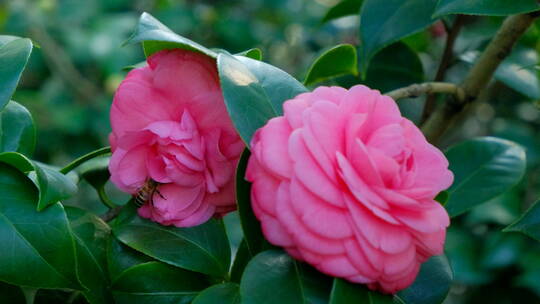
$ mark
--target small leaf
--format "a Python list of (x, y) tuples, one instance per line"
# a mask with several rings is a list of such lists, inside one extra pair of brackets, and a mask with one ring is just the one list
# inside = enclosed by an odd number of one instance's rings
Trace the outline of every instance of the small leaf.
[(32, 117), (28, 110), (23, 106), (14, 101), (10, 101), (0, 112), (0, 152), (18, 152), (27, 155), (31, 155), (34, 151), (36, 136), (36, 131)]
[(540, 241), (540, 200), (538, 200), (517, 220), (513, 223), (504, 229), (503, 231), (508, 232), (520, 232), (530, 237)]
[(185, 304), (190, 303), (197, 294), (209, 285), (205, 277), (200, 274), (181, 269), (159, 262), (150, 262), (134, 266), (122, 273), (112, 286), (115, 302), (118, 304), (163, 304), (177, 303)]
[(526, 163), (525, 152), (520, 146), (512, 142), (492, 137), (482, 137), (466, 141), (450, 148), (446, 153), (448, 159), (450, 163), (449, 169), (454, 173), (454, 184), (447, 190), (450, 196), (445, 206), (451, 217), (456, 216), (505, 192), (520, 181), (525, 171)]
[(358, 74), (357, 65), (357, 59), (356, 48), (349, 44), (340, 44), (326, 51), (317, 58), (310, 68), (304, 81), (304, 85), (310, 85), (340, 76), (349, 74), (356, 75)]
[(262, 51), (258, 48), (253, 48), (239, 53), (234, 55), (249, 57), (247, 58), (249, 58), (260, 61), (261, 59), (262, 61)]
[(213, 219), (201, 225), (188, 228), (179, 228), (172, 226), (164, 226), (139, 217), (136, 212), (135, 207), (130, 204), (124, 207), (113, 228), (114, 235), (122, 242), (132, 248), (163, 262), (182, 268), (211, 275), (223, 277), (228, 276), (230, 261), (230, 249), (223, 222)]
[(435, 10), (434, 15), (438, 17), (449, 14), (463, 14), (478, 15), (501, 16), (530, 12), (540, 9), (540, 5), (537, 0), (517, 0), (513, 1), (505, 0), (491, 0), (487, 1), (483, 0), (439, 0), (438, 4)]
[(2, 254), (0, 254), (0, 280), (12, 284), (40, 288), (56, 288), (83, 289), (77, 278), (76, 271), (75, 244), (64, 209), (61, 204), (56, 203), (41, 212), (37, 212), (35, 208), (38, 198), (38, 194), (35, 187), (30, 180), (15, 168), (4, 164), (0, 164), (0, 192), (2, 196), (0, 203), (0, 239), (5, 240), (2, 245)]
[(443, 205), (445, 205), (449, 199), (449, 195), (448, 191), (442, 191), (433, 199)]
[(250, 260), (254, 256), (250, 252), (247, 246), (245, 239), (243, 239), (240, 244), (235, 256), (231, 270), (231, 274), (230, 276), (232, 282), (240, 282), (245, 268)]
[(55, 170), (48, 166), (30, 160), (20, 153), (12, 152), (4, 152), (0, 154), (0, 162), (9, 164), (15, 167), (24, 173), (31, 172), (30, 177), (39, 190), (39, 199), (37, 205), (37, 211), (43, 211), (46, 207), (59, 201), (70, 197), (77, 192), (77, 187), (73, 181), (68, 177)]
[(244, 57), (240, 56), (236, 58), (230, 55), (220, 53), (217, 60), (217, 64), (225, 103), (230, 116), (239, 134), (248, 146), (252, 137), (256, 130), (263, 126), (271, 118), (277, 115), (272, 106), (269, 99), (259, 81), (256, 77), (239, 59)]
[(260, 253), (251, 260), (244, 271), (240, 285), (240, 292), (243, 304), (249, 304), (253, 303), (262, 304), (269, 304), (278, 303), (282, 304), (293, 303), (315, 303), (317, 304), (328, 303), (328, 294), (330, 290), (330, 282), (326, 276), (304, 264), (298, 262), (281, 250), (269, 250)]
[(165, 49), (170, 49), (179, 48), (202, 53), (213, 58), (217, 58), (217, 53), (197, 43), (176, 34), (148, 13), (143, 13), (140, 17), (136, 30), (126, 43), (132, 44), (142, 42), (145, 54), (147, 57), (158, 51)]
[(16, 88), (20, 78), (30, 56), (32, 49), (32, 43), (30, 39), (18, 39), (12, 40), (0, 46), (0, 109), (3, 109), (9, 101), (13, 94)]
[(366, 72), (370, 61), (375, 54), (383, 48), (410, 35), (422, 30), (436, 21), (432, 16), (437, 0), (388, 0), (382, 6), (379, 0), (365, 0), (360, 13), (360, 60), (362, 75)]
[(97, 189), (104, 187), (110, 177), (110, 173), (108, 169), (109, 162), (110, 160), (110, 156), (102, 156), (90, 160), (84, 163), (77, 169), (77, 173), (92, 186)]
[(66, 207), (66, 211), (76, 243), (78, 273), (81, 283), (88, 289), (82, 292), (90, 304), (106, 304), (112, 302), (112, 295), (109, 289), (109, 280), (106, 265), (106, 250), (107, 240), (110, 235), (110, 229), (106, 223), (94, 215), (81, 209), (70, 207)]
[(213, 304), (218, 302), (221, 304), (240, 304), (240, 300), (239, 285), (235, 283), (224, 283), (212, 286), (204, 290), (193, 300), (192, 304)]
[(453, 273), (446, 255), (432, 257), (427, 261), (423, 263), (419, 273), (413, 284), (404, 290), (397, 293), (396, 297), (399, 297), (401, 303), (414, 304), (438, 304), (443, 302), (447, 296), (451, 286), (453, 278)]
[(393, 300), (392, 296), (382, 294), (378, 292), (369, 290), (368, 288), (363, 285), (358, 284), (354, 284), (341, 279), (336, 278), (334, 281), (329, 304), (363, 303), (370, 304), (392, 304)]
[(516, 91), (534, 100), (540, 99), (540, 80), (538, 76), (538, 72), (532, 67), (538, 62), (538, 55), (535, 49), (517, 49), (512, 52), (509, 57), (504, 60), (498, 68), (494, 77)]
[(324, 23), (328, 22), (332, 20), (351, 15), (357, 15), (360, 11), (361, 5), (362, 7), (363, 0), (344, 0), (339, 2), (328, 10), (321, 22)]

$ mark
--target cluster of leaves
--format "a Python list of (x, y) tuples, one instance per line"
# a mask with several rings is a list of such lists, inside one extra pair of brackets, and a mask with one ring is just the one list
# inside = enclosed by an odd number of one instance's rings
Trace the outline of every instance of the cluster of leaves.
[[(30, 160), (35, 140), (35, 130), (31, 116), (25, 108), (10, 99), (33, 47), (30, 40), (4, 36), (0, 40), (0, 66), (9, 68), (2, 70), (0, 91), (1, 119), (0, 188), (4, 198), (0, 203), (0, 233), (3, 237), (3, 254), (0, 258), (0, 298), (12, 303), (50, 301), (52, 297), (71, 297), (71, 301), (82, 295), (89, 303), (215, 303), (217, 298), (223, 303), (345, 303), (353, 302), (388, 303), (441, 303), (446, 297), (453, 279), (448, 260), (445, 256), (434, 257), (424, 264), (414, 285), (392, 297), (370, 291), (364, 287), (323, 275), (307, 265), (294, 260), (278, 248), (273, 247), (265, 241), (250, 207), (249, 186), (243, 179), (248, 151), (244, 153), (237, 172), (238, 213), (241, 230), (241, 242), (235, 242), (232, 233), (237, 228), (215, 219), (194, 228), (164, 227), (138, 217), (134, 205), (125, 205), (117, 218), (107, 223), (96, 215), (81, 209), (64, 206), (61, 201), (75, 193), (77, 179), (85, 179), (102, 193), (107, 178), (107, 159), (96, 159), (68, 174), (64, 173), (90, 157), (84, 157), (63, 169), (55, 168)], [(322, 54), (311, 67), (303, 84), (282, 70), (261, 61), (262, 51), (254, 49), (234, 55), (222, 50), (209, 49), (174, 33), (148, 14), (143, 14), (130, 43), (142, 43), (146, 56), (163, 49), (182, 48), (202, 53), (215, 58), (228, 111), (242, 138), (248, 143), (255, 130), (263, 125), (270, 118), (281, 114), (283, 101), (307, 90), (305, 86), (348, 73), (357, 74), (356, 48), (349, 45), (339, 45)], [(523, 177), (526, 164), (524, 150), (510, 141), (489, 137), (484, 137), (463, 142), (450, 148), (446, 153), (455, 176), (455, 185), (438, 197), (452, 216), (457, 216), (508, 191)], [(538, 207), (534, 207), (521, 219), (506, 230), (521, 231), (538, 238)], [(363, 48), (361, 54), (372, 52), (415, 31), (416, 27), (388, 40), (370, 51)], [(409, 50), (404, 44), (396, 44), (389, 49)], [(374, 1), (367, 0), (362, 7), (362, 15)], [(425, 8), (426, 1), (407, 1)], [(377, 68), (376, 55), (369, 69)], [(63, 295), (52, 293), (50, 289), (59, 290)]]

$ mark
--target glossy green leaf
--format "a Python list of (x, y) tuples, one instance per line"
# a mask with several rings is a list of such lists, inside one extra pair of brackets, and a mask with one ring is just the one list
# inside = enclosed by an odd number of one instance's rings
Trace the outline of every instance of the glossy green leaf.
[(26, 303), (26, 300), (23, 292), (20, 287), (12, 285), (2, 282), (0, 282), (0, 303), (13, 304), (22, 304)]
[(243, 273), (248, 263), (253, 256), (250, 252), (247, 246), (245, 239), (244, 238), (241, 242), (234, 258), (233, 264), (231, 268), (231, 272), (230, 276), (232, 282), (240, 282)]
[(77, 173), (92, 186), (97, 189), (104, 187), (110, 177), (110, 173), (108, 169), (109, 162), (110, 160), (110, 156), (102, 156), (90, 160), (81, 165), (77, 170)]
[(239, 134), (247, 145), (249, 145), (251, 138), (257, 129), (261, 127), (271, 118), (277, 115), (272, 106), (269, 99), (257, 77), (239, 60), (243, 56), (235, 57), (220, 52), (217, 61), (219, 75), (224, 98), (229, 114)]
[(0, 35), (0, 47), (12, 41), (16, 40), (21, 39), (21, 37), (9, 35)]
[(425, 28), (437, 20), (431, 17), (438, 0), (387, 0), (382, 6), (380, 0), (364, 0), (360, 14), (360, 61), (362, 73), (366, 71), (370, 61), (377, 52), (390, 44), (417, 32)]
[(396, 297), (399, 297), (401, 303), (414, 304), (439, 304), (443, 302), (447, 296), (451, 286), (453, 278), (453, 273), (448, 260), (446, 256), (436, 256), (432, 257), (427, 261), (422, 264), (419, 274), (412, 285), (405, 289), (397, 293)]
[(328, 10), (322, 20), (322, 23), (324, 23), (332, 20), (351, 15), (355, 15), (359, 13), (363, 0), (342, 0)]
[(279, 303), (283, 304), (292, 303), (314, 303), (319, 304), (328, 303), (328, 296), (331, 281), (325, 276), (304, 264), (297, 262), (282, 250), (269, 250), (260, 253), (251, 260), (244, 271), (240, 285), (240, 292), (243, 304), (249, 304), (253, 303), (262, 304), (269, 303), (267, 304)]
[(450, 216), (456, 216), (503, 193), (519, 182), (525, 172), (526, 162), (525, 152), (520, 146), (512, 142), (492, 137), (482, 137), (463, 142), (450, 148), (446, 153), (448, 159), (450, 163), (449, 169), (454, 173), (454, 184), (447, 190), (450, 196), (445, 206)]
[(277, 115), (283, 115), (283, 103), (287, 100), (291, 99), (300, 94), (308, 91), (300, 82), (290, 75), (282, 70), (276, 67), (261, 61), (256, 60), (242, 56), (235, 56), (255, 77), (258, 81), (259, 84), (263, 89)]
[(235, 55), (244, 56), (258, 61), (262, 60), (262, 51), (258, 48), (253, 48), (239, 53)]
[(107, 241), (110, 234), (110, 229), (106, 223), (96, 216), (84, 210), (72, 207), (66, 207), (66, 211), (76, 243), (77, 261), (79, 278), (81, 282), (88, 290), (83, 291), (83, 294), (90, 304), (104, 304), (111, 303), (112, 299), (112, 295), (108, 288), (110, 283), (107, 271), (106, 252)]
[(434, 13), (435, 16), (441, 16), (449, 14), (464, 14), (479, 15), (502, 16), (528, 12), (534, 11), (540, 9), (540, 5), (537, 0), (516, 0), (512, 1), (506, 0), (439, 0), (439, 1)]
[(538, 61), (538, 55), (535, 49), (517, 49), (512, 52), (509, 57), (502, 62), (495, 74), (495, 78), (520, 93), (534, 100), (540, 99), (540, 79), (538, 73), (534, 66)]
[(114, 298), (117, 304), (130, 304), (134, 303), (141, 304), (168, 304), (172, 303), (179, 304), (189, 304), (197, 294), (209, 285), (205, 277), (200, 274), (181, 269), (159, 262), (149, 262), (147, 263), (134, 266), (122, 273), (112, 286)]
[(356, 48), (349, 44), (340, 44), (322, 53), (314, 62), (310, 68), (304, 81), (304, 85), (310, 85), (340, 76), (349, 74), (356, 75), (358, 74)]
[(56, 203), (41, 212), (37, 212), (35, 208), (38, 198), (38, 194), (35, 187), (29, 179), (16, 169), (4, 164), (0, 164), (0, 192), (2, 196), (0, 203), (0, 241), (3, 245), (0, 257), (0, 280), (13, 284), (42, 288), (60, 288), (83, 289), (77, 280), (76, 271), (75, 244), (65, 212), (61, 204)]
[(261, 251), (268, 248), (270, 246), (263, 236), (260, 223), (255, 216), (252, 209), (250, 196), (251, 184), (245, 180), (245, 174), (250, 153), (248, 149), (245, 149), (241, 156), (237, 167), (236, 178), (236, 191), (237, 207), (241, 222), (241, 226), (244, 233), (244, 241), (249, 254), (252, 257)]
[(241, 304), (240, 300), (239, 285), (235, 283), (224, 283), (212, 286), (204, 290), (193, 300), (192, 304), (214, 304), (218, 302), (221, 304)]
[(272, 250), (260, 253), (251, 260), (246, 268), (240, 284), (240, 291), (243, 304), (271, 304), (275, 303), (288, 304), (304, 303), (305, 300), (302, 291), (299, 272), (295, 261), (283, 251)]
[(29, 176), (38, 188), (39, 190), (39, 199), (37, 203), (37, 210), (40, 211), (46, 208), (46, 207), (59, 201), (70, 197), (77, 191), (77, 187), (73, 180), (48, 166), (30, 160), (20, 153), (12, 152), (4, 152), (0, 154), (0, 162), (7, 163), (19, 169), (21, 172), (26, 173), (30, 172)]
[(132, 248), (163, 262), (186, 269), (216, 276), (224, 277), (228, 276), (230, 261), (230, 248), (224, 226), (221, 221), (212, 219), (201, 225), (188, 228), (179, 228), (172, 226), (164, 226), (139, 217), (132, 203), (124, 207), (113, 228), (114, 235), (122, 242)]
[(213, 58), (217, 58), (217, 53), (197, 43), (176, 34), (148, 13), (143, 13), (140, 17), (138, 24), (134, 33), (128, 40), (126, 43), (132, 44), (142, 42), (145, 54), (147, 57), (156, 52), (165, 49), (170, 49), (179, 48), (202, 53)]
[(30, 39), (18, 39), (12, 40), (0, 46), (0, 109), (3, 109), (9, 101), (15, 90), (32, 51), (32, 43)]
[(371, 88), (380, 90), (382, 92), (386, 92), (413, 84), (423, 82), (424, 76), (423, 66), (417, 53), (404, 43), (399, 42), (391, 45), (376, 54), (370, 63), (365, 79), (363, 83)]
[(354, 284), (344, 280), (336, 278), (334, 281), (329, 304), (363, 303), (370, 304), (392, 304), (393, 300), (392, 296), (382, 294), (378, 292), (372, 291), (363, 285), (358, 284)]
[(14, 101), (10, 101), (0, 112), (0, 152), (5, 152), (9, 151), (14, 152), (19, 152), (26, 155), (31, 155), (34, 151), (36, 136), (36, 131), (32, 117), (28, 110), (23, 106)]
[(107, 246), (107, 260), (108, 272), (110, 277), (110, 281), (113, 282), (125, 271), (133, 266), (153, 261), (155, 261), (154, 259), (123, 244), (115, 238), (112, 234), (108, 241)]
[(530, 207), (520, 218), (510, 225), (503, 230), (506, 232), (520, 232), (530, 237), (540, 241), (540, 199)]

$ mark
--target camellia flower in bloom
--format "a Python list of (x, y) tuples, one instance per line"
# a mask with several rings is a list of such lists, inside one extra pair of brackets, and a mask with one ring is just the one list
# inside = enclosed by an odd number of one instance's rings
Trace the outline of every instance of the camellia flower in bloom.
[(324, 273), (358, 283), (368, 284), (370, 288), (392, 294), (412, 284), (422, 263), (431, 256), (442, 254), (449, 218), (447, 212), (433, 197), (451, 185), (453, 178), (444, 155), (427, 141), (418, 128), (410, 121), (402, 117), (396, 104), (392, 99), (364, 86), (356, 86), (348, 90), (337, 87), (320, 87), (310, 93), (304, 93), (284, 103), (284, 116), (273, 118), (254, 135), (246, 177), (252, 184), (251, 196), (253, 209), (262, 226), (264, 235), (273, 244), (284, 247), (293, 257), (308, 262)]
[(161, 51), (147, 58), (148, 66), (132, 70), (121, 84), (114, 97), (110, 115), (112, 130), (110, 140), (113, 153), (109, 167), (112, 182), (123, 191), (136, 195), (150, 183), (158, 186), (154, 191), (148, 190), (142, 196), (148, 199), (138, 211), (139, 215), (165, 225), (184, 227), (198, 225), (208, 220), (212, 215), (225, 213), (235, 208), (234, 183), (235, 168), (244, 145), (237, 134), (227, 113), (223, 99), (215, 63), (211, 58), (198, 53), (178, 49)]

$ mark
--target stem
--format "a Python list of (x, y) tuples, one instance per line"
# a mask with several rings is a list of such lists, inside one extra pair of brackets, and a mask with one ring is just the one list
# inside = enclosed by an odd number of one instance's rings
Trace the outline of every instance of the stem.
[(93, 158), (103, 155), (111, 153), (111, 148), (109, 147), (105, 147), (91, 152), (76, 159), (60, 170), (60, 171), (63, 175), (68, 173), (83, 163)]
[(99, 198), (104, 205), (111, 209), (116, 208), (117, 206), (115, 203), (110, 200), (105, 191), (105, 188), (106, 187), (102, 186), (98, 188), (97, 191)]
[(429, 141), (435, 144), (455, 119), (467, 106), (475, 101), (480, 93), (487, 85), (492, 78), (496, 70), (500, 64), (510, 53), (513, 47), (520, 38), (538, 16), (539, 12), (516, 15), (511, 16), (506, 19), (497, 33), (488, 45), (474, 66), (472, 67), (461, 86), (465, 94), (464, 100), (454, 99), (450, 99), (445, 103), (431, 115), (424, 125), (422, 130)]
[(101, 219), (106, 222), (109, 222), (115, 218), (119, 215), (124, 206), (118, 206), (111, 209), (104, 214), (100, 216)]
[(463, 90), (456, 85), (451, 83), (437, 82), (426, 82), (428, 83), (415, 84), (402, 88), (394, 90), (385, 94), (386, 95), (396, 100), (413, 97), (417, 97), (424, 94), (438, 93), (442, 93), (455, 95), (459, 99), (464, 99), (465, 97)]
[[(453, 24), (448, 33), (445, 46), (440, 64), (439, 65), (436, 75), (434, 79), (435, 82), (443, 81), (447, 70), (453, 57), (453, 51), (455, 42), (464, 24), (466, 17), (465, 15), (457, 15), (457, 16)], [(422, 114), (421, 123), (425, 122), (435, 109), (436, 100), (435, 95), (431, 94), (427, 98)]]

